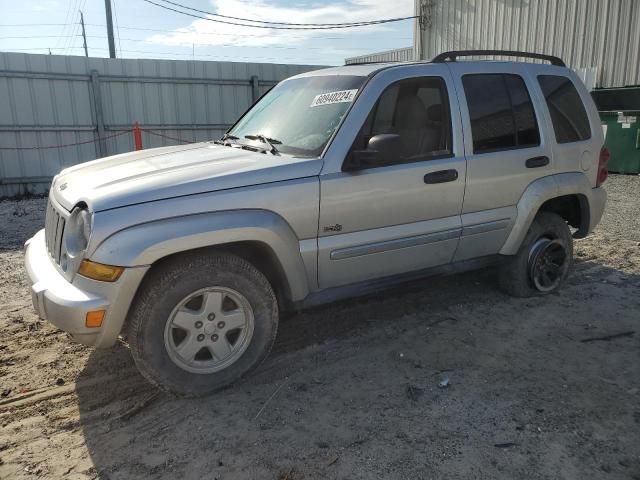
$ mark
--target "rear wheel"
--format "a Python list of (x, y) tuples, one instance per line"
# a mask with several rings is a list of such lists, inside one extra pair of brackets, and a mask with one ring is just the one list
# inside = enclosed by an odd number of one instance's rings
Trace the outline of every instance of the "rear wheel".
[(235, 255), (220, 253), (211, 255), (199, 254), (177, 256), (150, 273), (135, 301), (130, 313), (127, 334), (135, 363), (146, 378), (163, 389), (185, 396), (201, 396), (222, 388), (243, 376), (262, 362), (270, 350), (276, 335), (278, 320), (277, 300), (271, 286), (263, 274), (247, 261)]
[(514, 256), (507, 259), (500, 269), (500, 284), (505, 291), (513, 296), (524, 297), (547, 294), (559, 289), (567, 278), (573, 263), (573, 239), (568, 225), (559, 215), (549, 212), (540, 212), (534, 220), (528, 232), (518, 253)]

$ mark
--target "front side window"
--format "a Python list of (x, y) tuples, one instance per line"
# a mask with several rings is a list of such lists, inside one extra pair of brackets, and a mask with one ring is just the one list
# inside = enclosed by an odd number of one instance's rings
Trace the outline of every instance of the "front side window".
[(400, 147), (395, 158), (383, 158), (379, 166), (393, 164), (413, 162), (451, 155), (451, 124), (448, 98), (445, 83), (441, 77), (421, 77), (398, 81), (386, 89), (381, 95), (355, 140), (352, 150), (365, 150), (371, 137), (382, 134), (398, 134)]
[(521, 77), (513, 74), (471, 74), (463, 76), (462, 81), (468, 106), (472, 132), (474, 153), (483, 153), (536, 146), (541, 142), (536, 118), (529, 94)]
[(588, 117), (582, 101), (575, 87), (568, 77), (553, 75), (539, 75), (538, 80), (545, 97), (552, 121), (557, 143), (567, 143), (590, 139), (591, 134)]
[(327, 75), (297, 78), (280, 83), (260, 99), (228, 133), (238, 138), (239, 142), (244, 143), (247, 135), (251, 136), (262, 135), (273, 141), (280, 152), (303, 157), (314, 157), (320, 155), (365, 81), (366, 77), (356, 76)]

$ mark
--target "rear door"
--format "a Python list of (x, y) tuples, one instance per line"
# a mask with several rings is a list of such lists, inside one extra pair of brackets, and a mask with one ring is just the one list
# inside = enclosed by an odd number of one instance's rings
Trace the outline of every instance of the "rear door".
[[(403, 273), (449, 263), (453, 256), (460, 236), (460, 213), (464, 192), (465, 164), (460, 135), (460, 119), (448, 69), (442, 65), (422, 65), (393, 69), (380, 73), (369, 83), (340, 131), (345, 138), (334, 140), (332, 147), (347, 146), (340, 153), (331, 152), (328, 167), (320, 176), (321, 194), (318, 248), (318, 276), (321, 289)], [(365, 149), (370, 138), (385, 133), (398, 134), (402, 143), (401, 151), (378, 159), (376, 163), (353, 172), (344, 167), (350, 160), (352, 151)], [(331, 157), (341, 163), (332, 171)], [(356, 125), (349, 125), (355, 118), (361, 118)]]
[[(600, 149), (604, 141), (600, 125), (600, 121), (588, 92), (580, 81), (574, 83), (564, 72), (556, 74), (552, 69), (546, 69), (537, 72), (537, 81), (545, 98), (554, 133), (554, 156), (556, 172), (585, 171), (595, 187)], [(592, 114), (590, 119), (586, 106), (591, 106)], [(580, 87), (580, 93), (576, 87)]]
[(467, 163), (466, 189), (461, 218), (462, 224), (462, 236), (454, 260), (463, 260), (497, 253), (504, 242), (517, 213), (516, 204), (529, 184), (535, 180), (553, 173), (553, 161), (551, 145), (548, 137), (545, 133), (546, 118), (542, 111), (544, 100), (533, 86), (535, 78), (529, 75), (525, 65), (515, 63), (489, 62), (463, 62), (449, 62), (457, 90), (465, 136), (464, 140)]

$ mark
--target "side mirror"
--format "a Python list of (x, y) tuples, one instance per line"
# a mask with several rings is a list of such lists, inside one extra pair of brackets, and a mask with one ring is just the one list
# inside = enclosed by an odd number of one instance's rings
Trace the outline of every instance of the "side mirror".
[(397, 134), (379, 134), (370, 138), (366, 150), (356, 150), (351, 152), (351, 159), (345, 166), (344, 171), (354, 171), (372, 167), (373, 166), (388, 164), (400, 156), (401, 148), (400, 136)]

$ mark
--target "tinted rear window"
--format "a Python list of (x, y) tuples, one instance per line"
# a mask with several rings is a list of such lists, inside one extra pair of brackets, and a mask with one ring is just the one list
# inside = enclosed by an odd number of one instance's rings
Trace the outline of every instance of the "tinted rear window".
[(539, 145), (539, 133), (535, 115), (527, 89), (521, 77), (510, 74), (472, 74), (463, 76), (462, 80), (469, 110), (472, 132), (474, 153), (479, 153), (528, 147)]
[(545, 75), (540, 75), (538, 80), (546, 100), (547, 105), (552, 119), (556, 140), (559, 143), (567, 143), (590, 139), (591, 135), (590, 127), (588, 117), (582, 101), (575, 87), (569, 78), (561, 76)]

